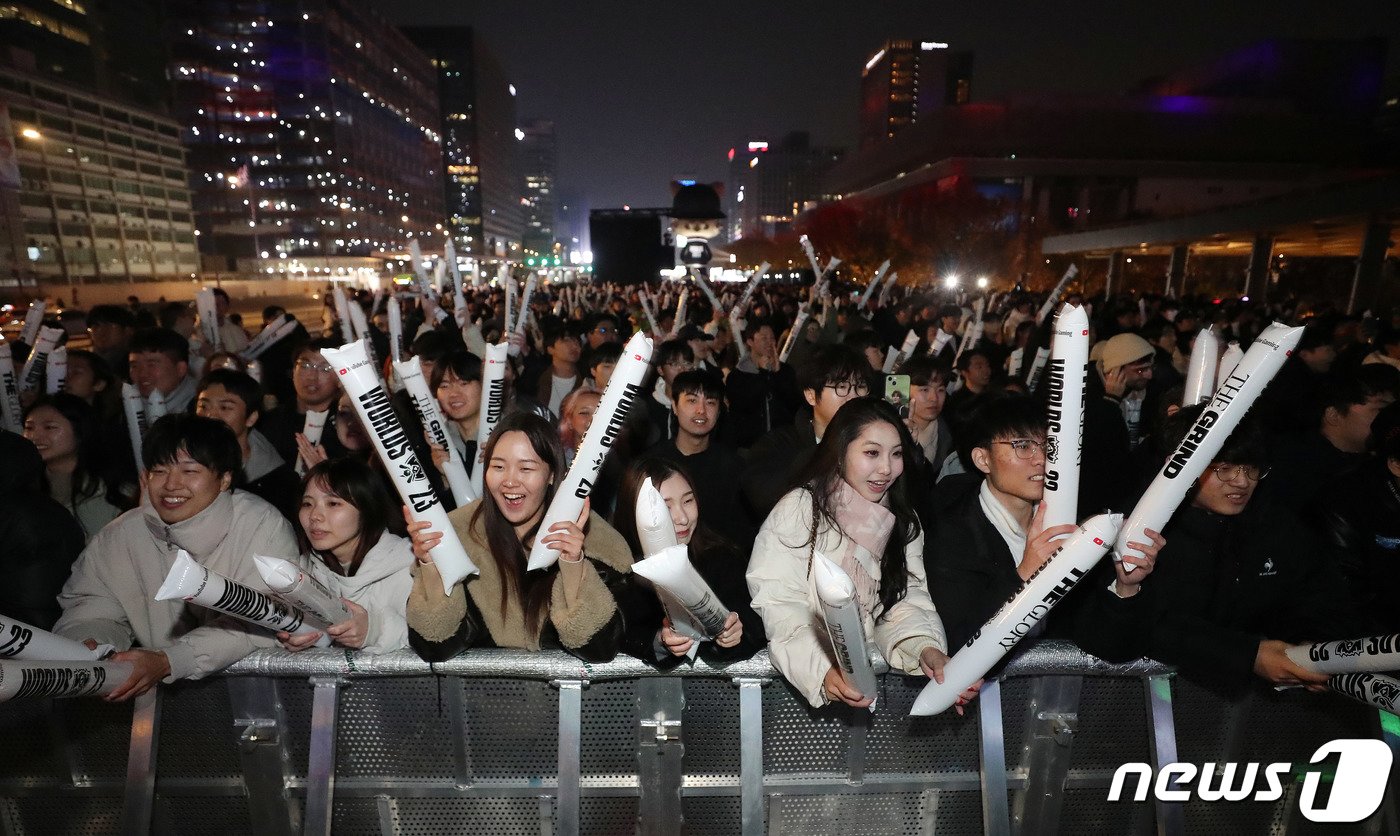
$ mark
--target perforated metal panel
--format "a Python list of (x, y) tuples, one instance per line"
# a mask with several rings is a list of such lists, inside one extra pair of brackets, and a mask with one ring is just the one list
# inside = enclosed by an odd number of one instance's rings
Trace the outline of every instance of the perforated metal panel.
[(844, 770), (847, 744), (846, 719), (851, 709), (843, 706), (810, 707), (804, 698), (784, 681), (776, 681), (763, 688), (763, 750), (765, 775), (792, 773), (838, 773)]
[(241, 781), (242, 772), (236, 746), (237, 736), (235, 732), (226, 682), (219, 678), (192, 682), (185, 682), (166, 687), (163, 693), (162, 719), (157, 764), (158, 780), (201, 778)]
[(961, 718), (953, 711), (926, 718), (910, 718), (909, 709), (928, 680), (895, 675), (881, 677), (883, 707), (874, 716), (867, 744), (866, 774), (881, 773), (918, 774), (964, 772), (975, 775), (980, 767), (978, 727), (974, 711)]
[(1109, 763), (1120, 764), (1127, 761), (1150, 762), (1150, 722), (1143, 681), (1136, 679), (1099, 678), (1086, 677), (1083, 682), (1078, 711), (1078, 721), (1073, 742), (1072, 768), (1081, 766), (1094, 767)]
[(537, 799), (527, 798), (484, 799), (468, 798), (399, 798), (388, 802), (391, 832), (404, 836), (439, 836), (450, 833), (465, 836), (538, 836), (541, 832), (541, 804)]
[(0, 801), (0, 824), (5, 825), (5, 832), (14, 836), (47, 836), (51, 834), (67, 834), (71, 836), (103, 836), (120, 833), (121, 797), (103, 798), (93, 796), (70, 798), (48, 796)]
[(253, 832), (246, 799), (242, 797), (177, 796), (161, 798), (156, 808), (154, 830), (158, 834), (169, 834), (173, 836), (242, 836)]
[(589, 797), (585, 794), (580, 805), (580, 832), (586, 836), (616, 836), (633, 833), (636, 828), (638, 809), (638, 799), (634, 797)]
[(681, 799), (686, 831), (691, 836), (730, 836), (740, 832), (741, 816), (740, 799), (736, 796), (686, 796)]
[(447, 702), (439, 700), (439, 691), (461, 687), (460, 680), (449, 677), (437, 678), (389, 678), (356, 681), (341, 694), (337, 751), (337, 776), (349, 778), (376, 777), (410, 781), (454, 781), (453, 741), (461, 735), (460, 724), (454, 725)]
[(844, 836), (923, 836), (930, 833), (973, 836), (982, 832), (979, 797), (975, 791), (951, 791), (929, 790), (921, 792), (903, 792), (874, 795), (837, 794), (774, 797), (769, 802), (768, 833), (772, 836), (811, 836), (815, 834), (840, 834)]
[(332, 832), (337, 836), (381, 836), (383, 832), (380, 822), (380, 814), (381, 800), (374, 798), (341, 798), (336, 800), (333, 807)]
[(739, 774), (740, 745), (739, 730), (738, 689), (732, 682), (721, 680), (692, 679), (685, 682), (686, 711), (683, 720), (686, 774), (694, 778), (725, 778), (736, 781)]
[(465, 679), (460, 681), (465, 688), (465, 718), (470, 757), (477, 782), (488, 782), (493, 779), (557, 782), (558, 768), (558, 691), (547, 682), (519, 680), (479, 680)]
[(592, 683), (582, 693), (582, 715), (586, 720), (582, 727), (581, 765), (585, 782), (600, 781), (614, 784), (627, 780), (635, 781), (637, 773), (637, 701), (635, 680)]

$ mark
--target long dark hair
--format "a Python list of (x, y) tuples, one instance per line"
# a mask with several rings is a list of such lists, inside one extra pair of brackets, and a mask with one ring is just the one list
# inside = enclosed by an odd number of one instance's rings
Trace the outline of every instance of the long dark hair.
[[(638, 494), (645, 479), (650, 478), (657, 489), (669, 478), (679, 475), (694, 488), (695, 482), (685, 468), (668, 460), (650, 456), (634, 460), (627, 468), (622, 478), (612, 524), (626, 541), (633, 555), (643, 557), (636, 525), (636, 510)], [(718, 547), (728, 547), (728, 542), (707, 525), (704, 508), (700, 508), (700, 518), (692, 533), (689, 552), (693, 555)]]
[(122, 491), (123, 478), (116, 462), (120, 458), (107, 449), (97, 410), (85, 400), (75, 395), (62, 392), (38, 397), (25, 412), (26, 420), (37, 408), (51, 407), (70, 423), (75, 439), (77, 460), (71, 483), (70, 496), (64, 500), (69, 508), (75, 508), (79, 502), (102, 493), (107, 502), (121, 510), (129, 510), (136, 503)]
[[(811, 499), (812, 525), (807, 541), (798, 547), (814, 547), (819, 526), (823, 520), (843, 536), (834, 509), (834, 494), (844, 476), (846, 451), (868, 424), (885, 422), (897, 429), (903, 450), (909, 455), (916, 449), (912, 437), (893, 407), (885, 401), (870, 396), (849, 400), (834, 416), (808, 465), (799, 472), (791, 487), (807, 489)], [(917, 473), (907, 464), (904, 470), (888, 489), (889, 509), (895, 516), (895, 523), (881, 556), (880, 611), (876, 618), (883, 619), (907, 592), (906, 546), (917, 538), (921, 529), (911, 498), (917, 494)]]
[(367, 463), (354, 457), (343, 456), (323, 461), (309, 469), (302, 481), (303, 497), (307, 488), (314, 483), (319, 483), (324, 490), (340, 498), (357, 509), (360, 516), (359, 540), (348, 569), (344, 569), (334, 555), (317, 551), (311, 545), (297, 515), (295, 525), (299, 545), (303, 553), (315, 554), (333, 573), (355, 576), (365, 556), (380, 540), (386, 531), (398, 535), (404, 534), (402, 518), (396, 505), (387, 494), (383, 480)]
[[(507, 612), (512, 594), (523, 604), (526, 627), (533, 632), (538, 632), (546, 617), (556, 568), (544, 572), (526, 573), (527, 555), (513, 525), (502, 513), (488, 489), (473, 515), (471, 523), (473, 527), (482, 521), (491, 555), (502, 581), (500, 606), (502, 615)], [(563, 476), (564, 452), (554, 427), (544, 419), (532, 413), (523, 412), (505, 415), (494, 428), (486, 444), (481, 464), (489, 474), (490, 463), (500, 439), (508, 432), (522, 432), (537, 455), (549, 471), (550, 481), (542, 499), (542, 508), (547, 510), (553, 498), (557, 481)], [(525, 534), (531, 539), (538, 534), (538, 524)]]

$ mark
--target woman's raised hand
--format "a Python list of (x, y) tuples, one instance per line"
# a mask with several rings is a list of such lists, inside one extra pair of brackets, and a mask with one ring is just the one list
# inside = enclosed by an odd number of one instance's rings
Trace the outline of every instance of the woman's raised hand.
[(442, 533), (428, 530), (431, 524), (427, 521), (415, 521), (408, 508), (404, 506), (403, 510), (414, 555), (420, 565), (425, 565), (432, 562), (431, 551), (442, 539)]
[(552, 525), (540, 542), (559, 553), (559, 561), (568, 564), (577, 564), (583, 559), (584, 553), (585, 535), (583, 528), (588, 519), (590, 511), (590, 501), (586, 498), (583, 507), (578, 518), (574, 521), (561, 521)]
[(296, 433), (295, 437), (300, 457), (308, 469), (326, 460), (327, 455), (323, 446), (319, 444), (311, 444), (303, 433)]
[(720, 647), (729, 648), (738, 644), (743, 634), (743, 626), (737, 613), (731, 611), (728, 615), (723, 628), (715, 639), (715, 643)]
[(661, 642), (668, 652), (677, 657), (684, 656), (688, 654), (693, 643), (693, 639), (675, 632), (669, 618), (664, 618), (662, 627), (659, 633)]
[(873, 701), (873, 696), (865, 696), (849, 682), (839, 668), (834, 666), (828, 670), (824, 679), (823, 688), (825, 694), (830, 700), (839, 701), (856, 708), (867, 708)]
[[(944, 670), (950, 659), (947, 654), (933, 647), (929, 647), (922, 652), (920, 658), (920, 665), (926, 675), (938, 683), (942, 684), (944, 680)], [(984, 680), (979, 679), (960, 694), (954, 705), (956, 712), (961, 717), (964, 713), (964, 706), (971, 702), (977, 695)]]

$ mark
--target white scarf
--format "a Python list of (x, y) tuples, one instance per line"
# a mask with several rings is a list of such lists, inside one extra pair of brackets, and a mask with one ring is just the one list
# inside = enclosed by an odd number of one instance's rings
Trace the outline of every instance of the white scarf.
[(1012, 515), (991, 492), (988, 481), (984, 479), (979, 490), (979, 501), (983, 512), (1006, 543), (1017, 569), (1022, 562), (1026, 545), (1026, 535)]

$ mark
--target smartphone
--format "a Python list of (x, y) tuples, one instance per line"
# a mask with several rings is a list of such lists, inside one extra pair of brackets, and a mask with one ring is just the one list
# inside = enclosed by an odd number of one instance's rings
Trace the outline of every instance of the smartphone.
[(910, 376), (901, 374), (885, 374), (884, 398), (897, 410), (901, 417), (908, 417), (910, 404)]

